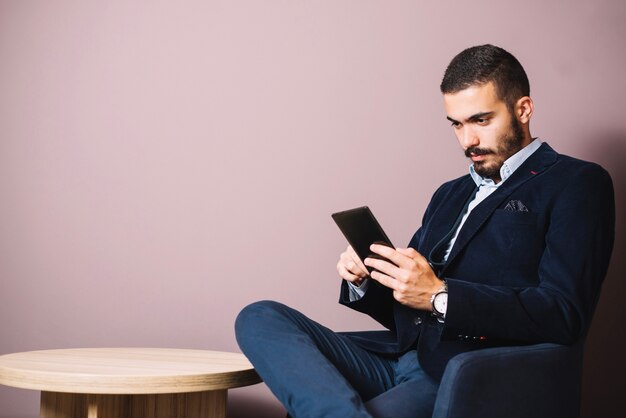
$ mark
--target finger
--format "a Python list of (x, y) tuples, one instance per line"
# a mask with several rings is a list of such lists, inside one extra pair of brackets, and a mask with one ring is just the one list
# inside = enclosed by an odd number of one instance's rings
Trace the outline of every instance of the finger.
[(410, 247), (405, 249), (399, 248), (398, 247), (397, 251), (409, 257), (420, 266), (424, 267), (429, 266), (430, 270), (434, 270), (432, 265), (421, 253)]
[(385, 260), (378, 259), (370, 257), (365, 259), (365, 264), (370, 267), (379, 271), (393, 278), (397, 278), (401, 270), (395, 265)]
[(354, 266), (350, 269), (353, 273), (358, 274), (362, 274), (367, 275), (368, 273), (367, 269), (363, 262), (355, 254), (353, 258), (351, 260), (351, 266)]
[(396, 251), (400, 252), (402, 254), (415, 259), (416, 258), (422, 257), (423, 259), (423, 256), (413, 248), (409, 247), (410, 248), (396, 248)]
[(338, 272), (341, 278), (345, 280), (355, 284), (360, 284), (358, 283), (362, 282), (363, 277), (353, 274), (346, 269), (340, 262), (337, 267)]
[[(369, 273), (367, 269), (359, 257), (354, 250), (352, 246), (348, 246), (346, 251), (341, 255), (352, 261), (356, 267), (354, 268), (349, 268), (353, 273), (358, 274), (362, 274), (366, 277)], [(347, 261), (346, 264), (350, 264)]]
[(364, 277), (368, 275), (367, 269), (359, 259), (355, 259), (347, 252), (341, 254), (340, 259), (338, 267), (340, 263), (348, 272), (361, 277)]
[(389, 260), (393, 263), (400, 267), (405, 267), (410, 266), (411, 258), (401, 253), (395, 249), (384, 245), (377, 244), (373, 244), (369, 247), (371, 251)]
[(393, 278), (378, 271), (374, 271), (370, 274), (370, 278), (378, 282), (382, 285), (391, 289), (395, 291), (399, 291), (399, 282)]
[(361, 260), (354, 250), (351, 246), (348, 246), (346, 252), (350, 257), (362, 270), (366, 271), (366, 269)]
[[(414, 249), (410, 247), (408, 248), (400, 248), (392, 249), (385, 246), (374, 244), (371, 249), (375, 252), (392, 261), (393, 263), (402, 268), (409, 268), (415, 265), (423, 267), (430, 264), (424, 256)], [(374, 249), (374, 245), (376, 245), (376, 252)]]

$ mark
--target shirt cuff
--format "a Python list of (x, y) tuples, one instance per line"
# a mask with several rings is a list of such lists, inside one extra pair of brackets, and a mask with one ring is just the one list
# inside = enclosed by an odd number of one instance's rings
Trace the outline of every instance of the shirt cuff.
[(356, 285), (350, 282), (347, 282), (349, 287), (349, 298), (350, 302), (356, 301), (362, 298), (365, 294), (367, 290), (369, 283), (369, 279), (364, 279), (359, 286)]

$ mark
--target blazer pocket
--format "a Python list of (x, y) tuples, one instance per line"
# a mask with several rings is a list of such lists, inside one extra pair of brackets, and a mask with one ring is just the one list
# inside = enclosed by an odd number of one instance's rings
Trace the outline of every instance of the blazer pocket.
[(496, 209), (493, 214), (492, 221), (497, 224), (503, 226), (512, 225), (533, 226), (537, 226), (538, 214), (534, 212), (511, 211), (503, 209)]
[(540, 225), (540, 214), (531, 212), (514, 212), (501, 209), (495, 211), (490, 225), (492, 233), (495, 237), (494, 242), (501, 246), (502, 261), (501, 272), (503, 283), (510, 285), (523, 284), (528, 285), (529, 271), (534, 271), (533, 278), (536, 274), (536, 269), (544, 246), (542, 229)]

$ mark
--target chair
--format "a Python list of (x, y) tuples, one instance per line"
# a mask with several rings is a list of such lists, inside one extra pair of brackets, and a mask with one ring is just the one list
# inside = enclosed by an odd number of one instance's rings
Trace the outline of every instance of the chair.
[(580, 401), (583, 349), (584, 342), (580, 341), (572, 347), (548, 343), (525, 346), (501, 347), (491, 348), (463, 353), (452, 358), (446, 367), (438, 393), (432, 418), (522, 418), (567, 418), (580, 416)]

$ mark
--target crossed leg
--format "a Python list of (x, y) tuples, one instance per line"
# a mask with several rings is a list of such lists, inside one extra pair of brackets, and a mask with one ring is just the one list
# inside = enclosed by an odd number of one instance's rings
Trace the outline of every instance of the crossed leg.
[(277, 302), (263, 301), (249, 305), (239, 314), (235, 325), (237, 340), (241, 348), (275, 396), (281, 401), (291, 416), (299, 418), (316, 417), (334, 418), (365, 417), (423, 418), (430, 417), (438, 385), (424, 373), (419, 365), (414, 351), (397, 358), (380, 355), (366, 350), (356, 344), (346, 336), (335, 332), (313, 321), (297, 311)]

